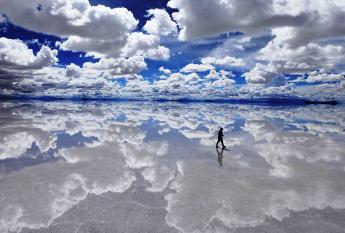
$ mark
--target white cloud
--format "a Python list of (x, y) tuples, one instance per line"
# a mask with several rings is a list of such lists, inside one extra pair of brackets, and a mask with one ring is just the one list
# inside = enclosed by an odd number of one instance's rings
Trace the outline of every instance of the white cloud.
[(20, 79), (13, 82), (15, 89), (18, 93), (32, 93), (35, 95), (39, 95), (65, 97), (72, 97), (84, 95), (89, 97), (96, 96), (101, 94), (102, 96), (115, 95), (118, 91), (118, 83), (111, 81), (112, 75), (110, 74), (111, 70), (107, 71), (102, 70), (82, 68), (74, 64), (70, 64), (66, 68), (54, 67), (48, 67), (32, 71)]
[(153, 86), (153, 90), (161, 94), (169, 96), (171, 93), (172, 97), (174, 95), (180, 96), (198, 93), (200, 91), (200, 87), (199, 83), (201, 79), (200, 79), (199, 75), (195, 73), (191, 73), (186, 75), (181, 73), (172, 73), (168, 78), (159, 80), (154, 83)]
[(243, 59), (239, 58), (232, 57), (228, 56), (223, 57), (225, 58), (218, 58), (220, 59), (213, 57), (206, 57), (201, 59), (201, 63), (204, 64), (217, 65), (225, 67), (238, 67), (245, 66), (245, 63)]
[(212, 70), (215, 68), (212, 65), (208, 64), (196, 64), (192, 63), (187, 65), (181, 69), (181, 72), (189, 73), (196, 72), (202, 72), (210, 70)]
[(204, 77), (207, 79), (218, 79), (219, 78), (219, 74), (215, 69), (211, 69), (213, 70), (210, 70), (209, 74), (206, 76)]
[[(49, 0), (45, 1), (31, 0), (5, 0), (0, 2), (0, 12), (8, 16), (10, 21), (15, 24), (26, 28), (30, 30), (47, 34), (52, 34), (61, 37), (77, 36), (85, 38), (102, 40), (111, 40), (115, 38), (122, 38), (129, 32), (136, 28), (138, 21), (134, 18), (132, 13), (125, 8), (111, 8), (101, 5), (91, 6), (88, 0)], [(39, 5), (42, 10), (37, 10)]]
[[(219, 35), (223, 33), (239, 31), (246, 33), (256, 33), (264, 29), (268, 29), (284, 27), (289, 27), (290, 35), (288, 42), (296, 47), (317, 40), (340, 36), (345, 34), (345, 26), (338, 23), (344, 21), (345, 5), (340, 1), (335, 1), (315, 0), (311, 5), (309, 0), (291, 0), (283, 1), (279, 0), (267, 1), (256, 0), (252, 1), (230, 0), (202, 0), (198, 1), (194, 0), (169, 0), (168, 5), (173, 8), (177, 8), (180, 11), (173, 13), (173, 17), (181, 28), (179, 38), (183, 40), (194, 38), (206, 37)], [(319, 29), (324, 27), (324, 31)]]
[(293, 81), (296, 82), (305, 82), (309, 83), (322, 82), (322, 83), (329, 82), (338, 82), (343, 81), (345, 80), (344, 75), (340, 74), (336, 74), (330, 73), (331, 74), (326, 73), (322, 73), (315, 71), (313, 72), (312, 72), (305, 77), (301, 77)]
[(129, 34), (123, 38), (111, 40), (100, 40), (90, 39), (73, 36), (70, 37), (59, 46), (64, 50), (85, 51), (89, 55), (97, 57), (102, 57), (104, 56), (116, 58), (121, 57), (125, 57), (142, 56), (146, 58), (157, 60), (165, 60), (169, 59), (170, 55), (170, 50), (164, 46), (160, 46), (160, 40), (159, 36), (155, 35), (151, 35), (145, 34), (141, 32), (134, 32)]
[(108, 71), (113, 75), (121, 75), (134, 74), (138, 73), (143, 70), (147, 67), (147, 65), (144, 60), (144, 58), (140, 56), (135, 56), (137, 57), (131, 57), (127, 59), (123, 58), (116, 58), (118, 59), (110, 58), (101, 58), (98, 62), (94, 63), (89, 62), (85, 63), (84, 62), (83, 68), (89, 69), (93, 69), (103, 71)]
[(240, 96), (244, 98), (263, 98), (272, 97), (276, 98), (280, 96), (283, 97), (297, 97), (306, 98), (307, 94), (301, 92), (301, 95), (296, 94), (297, 92), (297, 88), (295, 84), (287, 83), (285, 78), (283, 77), (279, 77), (278, 80), (282, 79), (283, 84), (277, 85), (270, 85), (270, 83), (249, 83), (240, 87), (237, 91), (238, 96)]
[(169, 35), (177, 32), (177, 26), (175, 22), (171, 20), (170, 16), (165, 10), (161, 9), (151, 9), (146, 12), (148, 12), (148, 16), (152, 16), (152, 18), (146, 22), (146, 23), (143, 28), (143, 30), (151, 34), (158, 35), (168, 36)]
[(274, 79), (277, 74), (271, 69), (274, 69), (270, 66), (266, 66), (259, 63), (253, 68), (253, 69), (248, 72), (243, 74), (243, 77), (245, 77), (247, 83), (258, 84), (265, 84), (270, 82)]
[(71, 36), (60, 44), (59, 45), (60, 49), (67, 51), (82, 52), (86, 52), (88, 56), (101, 57), (106, 56), (117, 57), (121, 54), (121, 50), (126, 44), (127, 37), (122, 38), (118, 39), (114, 38), (113, 40), (101, 40), (85, 38), (77, 36)]
[(307, 18), (305, 14), (287, 14), (289, 12), (279, 11), (274, 8), (273, 3), (278, 4), (278, 1), (269, 1), (255, 0), (251, 1), (233, 0), (203, 0), (199, 1), (193, 0), (169, 0), (168, 6), (179, 9), (178, 12), (173, 13), (173, 17), (181, 29), (179, 36), (179, 39), (184, 40), (204, 37), (217, 36), (223, 33), (238, 31), (249, 33), (257, 32), (263, 29), (279, 26), (298, 26), (305, 22)]
[[(45, 95), (64, 94), (74, 96), (81, 94), (85, 95), (110, 96), (118, 97), (126, 94), (140, 96), (146, 94), (152, 97), (157, 93), (176, 96), (189, 97), (195, 94), (201, 97), (214, 96), (227, 98), (231, 96), (243, 95), (263, 96), (273, 94), (302, 94), (307, 88), (296, 89), (300, 82), (316, 83), (323, 82), (319, 87), (307, 87), (313, 90), (303, 95), (308, 96), (318, 96), (316, 90), (324, 90), (328, 97), (342, 96), (343, 67), (345, 66), (345, 25), (338, 23), (344, 20), (345, 4), (339, 1), (316, 0), (311, 5), (309, 0), (274, 0), (270, 1), (256, 0), (251, 1), (233, 0), (170, 0), (167, 5), (177, 9), (172, 18), (164, 9), (148, 9), (147, 21), (141, 31), (137, 29), (138, 21), (128, 9), (122, 7), (112, 8), (102, 5), (92, 6), (88, 0), (48, 0), (42, 2), (38, 0), (2, 0), (0, 4), (0, 22), (8, 18), (9, 22), (32, 31), (56, 36), (62, 39), (57, 44), (61, 50), (83, 52), (100, 60), (94, 63), (88, 62), (80, 67), (73, 64), (64, 64), (68, 67), (53, 67), (57, 62), (57, 51), (43, 45), (39, 52), (33, 52), (21, 40), (0, 39), (0, 85), (5, 93), (29, 93)], [(179, 40), (185, 40), (217, 36), (229, 32), (242, 32), (244, 35), (232, 34), (225, 38), (195, 40), (177, 45), (190, 46), (194, 53), (195, 45), (212, 45), (209, 52), (202, 50), (196, 55), (203, 57), (200, 62), (192, 63), (182, 67), (168, 66), (186, 73), (211, 71), (208, 75), (193, 81), (189, 80), (189, 76), (181, 73), (172, 74), (171, 70), (161, 67), (162, 79), (169, 79), (165, 82), (149, 83), (138, 73), (148, 67), (144, 59), (167, 60), (171, 57), (169, 47), (175, 43), (173, 35), (179, 32)], [(235, 81), (217, 69), (236, 68), (244, 72), (243, 76), (249, 85), (242, 88), (226, 89)], [(116, 81), (120, 76), (130, 81), (124, 89)], [(296, 74), (302, 77), (293, 81), (288, 74)], [(174, 85), (178, 89), (172, 90), (167, 84)], [(197, 77), (193, 73), (192, 80)], [(87, 86), (89, 90), (81, 90)], [(181, 77), (188, 80), (180, 81)]]
[(213, 82), (212, 82), (211, 86), (217, 88), (225, 88), (231, 86), (236, 83), (235, 80), (227, 78), (222, 78), (217, 80)]
[(330, 71), (338, 64), (343, 61), (345, 57), (344, 52), (345, 50), (343, 46), (337, 45), (321, 45), (313, 43), (307, 44), (307, 45), (294, 48), (289, 47), (284, 41), (280, 41), (279, 39), (275, 39), (268, 43), (266, 47), (262, 48), (257, 55), (257, 59), (270, 62), (270, 64), (274, 66), (276, 72), (283, 73), (302, 73), (310, 72), (316, 70), (323, 69), (326, 71)]
[[(33, 31), (57, 36), (66, 39), (56, 45), (67, 51), (86, 52), (86, 56), (93, 56), (100, 59), (97, 63), (87, 62), (81, 67), (71, 64), (64, 68), (45, 68), (57, 63), (57, 52), (44, 45), (36, 55), (22, 41), (1, 38), (0, 45), (1, 58), (0, 63), (0, 77), (14, 77), (10, 80), (0, 80), (0, 85), (7, 88), (5, 92), (28, 92), (40, 95), (60, 95), (74, 96), (80, 94), (91, 96), (100, 94), (115, 95), (118, 90), (118, 83), (109, 81), (112, 77), (121, 75), (131, 80), (132, 75), (138, 73), (147, 67), (144, 58), (159, 60), (167, 60), (170, 55), (169, 49), (160, 45), (160, 39), (158, 35), (148, 35), (141, 32), (133, 32), (138, 23), (131, 12), (124, 8), (111, 8), (101, 5), (91, 6), (88, 0), (50, 0), (42, 2), (35, 0), (25, 1), (21, 0), (7, 1), (0, 1), (0, 13), (6, 15), (12, 23)], [(155, 10), (153, 21), (158, 13)]]
[(301, 86), (296, 88), (296, 94), (301, 97), (308, 98), (316, 100), (337, 100), (344, 101), (345, 99), (345, 81), (341, 81), (343, 82), (332, 84), (334, 83), (324, 83), (319, 85), (315, 85)]
[(29, 49), (27, 45), (20, 40), (8, 39), (4, 37), (0, 37), (0, 70), (4, 69), (9, 70), (13, 70), (38, 69), (45, 67), (54, 65), (58, 61), (57, 57), (57, 50), (52, 50), (46, 46), (42, 46), (39, 52), (35, 55), (32, 49)]
[[(229, 32), (241, 32), (245, 35), (236, 42), (230, 39), (210, 53), (209, 57), (203, 58), (202, 63), (222, 66), (229, 65), (245, 66), (250, 70), (243, 74), (247, 82), (253, 84), (264, 84), (261, 91), (266, 92), (265, 88), (272, 86), (272, 90), (282, 89), (282, 75), (287, 74), (297, 74), (302, 75), (320, 70), (322, 73), (333, 74), (326, 76), (309, 77), (306, 82), (314, 82), (318, 80), (341, 80), (339, 73), (343, 72), (344, 62), (344, 42), (342, 38), (345, 34), (345, 26), (338, 23), (344, 21), (345, 5), (340, 1), (333, 1), (317, 0), (311, 4), (309, 0), (291, 0), (283, 1), (279, 0), (267, 1), (257, 0), (253, 1), (229, 0), (199, 0), (169, 0), (168, 5), (179, 10), (172, 15), (181, 29), (179, 36), (180, 41), (198, 38), (213, 37)], [(273, 38), (267, 45), (262, 44), (263, 48), (256, 48), (261, 44), (255, 44), (257, 40), (250, 41), (258, 35), (266, 35)], [(233, 54), (244, 62), (239, 61), (227, 54)]]
[(168, 75), (172, 73), (170, 69), (164, 68), (163, 66), (159, 68), (159, 71), (163, 73)]
[[(345, 55), (344, 54), (345, 48), (341, 45), (309, 43), (298, 47), (292, 47), (287, 44), (286, 41), (282, 35), (287, 34), (287, 29), (274, 29), (280, 36), (276, 37), (257, 53), (256, 59), (263, 63), (256, 63), (255, 67), (251, 70), (243, 75), (248, 83), (265, 83), (267, 84), (283, 74), (297, 74), (302, 75), (306, 73), (311, 73), (320, 70), (323, 72), (338, 72), (340, 68), (336, 68), (341, 64), (344, 64)], [(307, 80), (311, 82), (315, 77)]]
[[(159, 45), (160, 40), (158, 35), (147, 35), (140, 32), (133, 32), (136, 28), (138, 22), (130, 11), (123, 7), (115, 8), (110, 8), (100, 4), (95, 6), (91, 6), (88, 0), (50, 0), (42, 2), (35, 0), (26, 1), (20, 0), (9, 1), (7, 0), (0, 3), (0, 12), (8, 16), (10, 21), (15, 24), (24, 27), (29, 30), (57, 36), (66, 39), (58, 45), (63, 50), (79, 52), (85, 52), (89, 56), (93, 56), (99, 58), (106, 57), (117, 58), (122, 57), (127, 58), (140, 56), (151, 59), (160, 60), (166, 60), (170, 57), (170, 52), (168, 48)], [(152, 20), (155, 21), (165, 16), (160, 10), (153, 10), (149, 12), (154, 15)]]
[(233, 73), (229, 71), (221, 70), (218, 72), (215, 70), (210, 70), (209, 74), (206, 76), (204, 77), (207, 79), (218, 79), (225, 78), (234, 77), (234, 74)]
[(59, 46), (64, 50), (85, 51), (89, 55), (97, 57), (104, 57), (104, 56), (116, 58), (121, 57), (125, 57), (142, 56), (146, 58), (157, 60), (165, 60), (169, 59), (170, 55), (170, 50), (164, 46), (160, 46), (160, 40), (159, 36), (155, 35), (151, 35), (145, 34), (141, 32), (134, 32), (129, 34), (123, 38), (110, 40), (100, 40), (90, 39), (73, 36), (70, 37)]
[(160, 41), (159, 37), (156, 35), (148, 35), (141, 32), (135, 32), (130, 34), (125, 45), (122, 49), (121, 57), (122, 56), (126, 57), (137, 56), (144, 56), (144, 57), (156, 60), (167, 60), (170, 56), (170, 51), (168, 48), (159, 45)]
[(128, 98), (135, 97), (141, 97), (150, 96), (152, 93), (152, 87), (148, 81), (144, 79), (141, 75), (137, 75), (133, 74), (135, 75), (130, 75), (125, 77), (127, 80), (126, 85), (122, 88), (120, 89), (120, 93), (123, 93), (123, 96), (130, 97)]
[[(283, 1), (275, 0), (273, 4), (274, 9), (279, 12), (285, 12), (293, 15), (304, 14), (308, 16), (308, 20), (302, 24), (292, 27), (286, 29), (290, 32), (287, 34), (283, 35), (282, 39), (284, 38), (288, 44), (289, 44), (293, 47), (298, 47), (312, 42), (345, 35), (345, 26), (338, 23), (344, 21), (345, 17), (345, 5), (343, 1), (335, 1), (315, 0), (312, 5), (309, 0), (293, 0)], [(274, 28), (273, 33), (276, 34)], [(281, 36), (278, 33), (277, 36)]]

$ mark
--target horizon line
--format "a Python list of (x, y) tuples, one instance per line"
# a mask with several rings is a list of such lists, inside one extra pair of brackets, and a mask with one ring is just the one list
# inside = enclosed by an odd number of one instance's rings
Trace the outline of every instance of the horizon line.
[(0, 96), (0, 101), (61, 101), (84, 102), (91, 102), (95, 101), (110, 102), (138, 102), (142, 101), (147, 102), (166, 102), (189, 103), (217, 103), (240, 104), (267, 105), (321, 105), (319, 104), (328, 105), (340, 105), (345, 104), (344, 102), (336, 100), (312, 100), (304, 98), (292, 97), (265, 97), (243, 98), (217, 98), (203, 99), (191, 98), (185, 97), (172, 99), (166, 98), (146, 98), (144, 97), (141, 99), (137, 97), (130, 98), (126, 97), (66, 97), (44, 96)]

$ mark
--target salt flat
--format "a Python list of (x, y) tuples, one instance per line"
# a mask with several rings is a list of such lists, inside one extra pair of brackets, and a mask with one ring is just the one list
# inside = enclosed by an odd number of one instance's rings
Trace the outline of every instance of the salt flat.
[[(0, 232), (136, 232), (140, 233), (149, 232), (267, 232), (277, 233), (304, 232), (345, 232), (345, 106), (276, 106), (204, 103), (148, 102), (63, 102), (25, 101), (25, 102), (0, 102)], [(217, 131), (221, 125), (224, 129), (226, 151), (216, 150)]]

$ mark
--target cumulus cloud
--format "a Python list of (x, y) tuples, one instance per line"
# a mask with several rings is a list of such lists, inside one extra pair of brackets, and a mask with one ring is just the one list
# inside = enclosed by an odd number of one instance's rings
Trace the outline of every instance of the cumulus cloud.
[(12, 39), (8, 39), (4, 37), (0, 37), (0, 70), (14, 70), (39, 69), (45, 67), (54, 65), (58, 61), (57, 56), (57, 50), (52, 50), (46, 46), (42, 46), (39, 52), (35, 55), (32, 49), (29, 49), (27, 45), (20, 40)]
[(234, 78), (234, 74), (231, 72), (223, 70), (221, 70), (218, 72), (215, 70), (211, 70), (209, 74), (206, 77), (205, 75), (205, 79), (212, 80), (205, 85), (206, 89), (213, 90), (217, 89), (221, 89), (223, 91), (227, 91), (236, 92), (234, 86), (234, 85), (236, 82), (233, 78)]
[(181, 72), (189, 73), (198, 72), (202, 72), (215, 69), (212, 65), (208, 64), (196, 64), (192, 63), (187, 65), (181, 69)]
[(318, 41), (334, 37), (344, 36), (345, 32), (345, 26), (338, 23), (344, 20), (345, 6), (344, 2), (340, 1), (332, 1), (316, 0), (313, 5), (307, 0), (297, 1), (299, 0), (290, 0), (286, 1), (273, 1), (273, 8), (279, 11), (294, 15), (304, 14), (308, 15), (308, 20), (302, 24), (294, 27), (290, 27), (285, 29), (288, 33), (281, 35), (273, 30), (273, 33), (280, 37), (285, 38), (286, 42), (293, 47), (298, 47), (314, 41)]
[[(66, 68), (62, 67), (49, 67), (57, 63), (57, 51), (44, 46), (35, 54), (21, 40), (0, 39), (0, 84), (3, 88), (3, 93), (13, 94), (18, 93), (32, 93), (36, 95), (52, 95), (69, 97), (80, 95), (113, 95), (119, 94), (118, 89), (119, 83), (108, 80), (120, 75), (134, 83), (134, 75), (147, 68), (145, 58), (157, 60), (167, 60), (170, 55), (169, 49), (160, 45), (159, 35), (150, 35), (139, 32), (134, 32), (138, 23), (131, 12), (125, 8), (110, 8), (103, 5), (91, 6), (88, 0), (51, 0), (42, 2), (35, 0), (25, 1), (21, 0), (9, 1), (0, 1), (0, 14), (6, 15), (11, 23), (33, 31), (60, 37), (64, 39), (56, 45), (62, 50), (77, 52), (85, 52), (87, 56), (93, 56), (100, 59), (96, 62), (87, 62), (80, 67), (73, 64), (66, 64)], [(160, 9), (151, 11), (153, 21), (162, 21), (159, 27), (166, 23), (163, 19), (166, 15)]]
[[(85, 74), (92, 74), (96, 77), (103, 76), (102, 71), (107, 75), (125, 75), (138, 73), (147, 67), (144, 58), (159, 60), (167, 60), (170, 55), (169, 49), (160, 45), (160, 40), (159, 35), (148, 35), (141, 32), (133, 32), (136, 28), (138, 22), (130, 11), (125, 8), (110, 8), (100, 4), (96, 6), (91, 6), (88, 0), (50, 0), (42, 3), (36, 0), (25, 1), (21, 0), (13, 1), (1, 1), (0, 6), (0, 12), (8, 17), (11, 22), (33, 31), (49, 34), (63, 38), (64, 40), (58, 44), (59, 48), (68, 51), (81, 52), (85, 52), (87, 56), (93, 56), (101, 60), (94, 64), (87, 62), (83, 67), (84, 71), (79, 72)], [(26, 53), (19, 59), (15, 59), (14, 55), (19, 49), (24, 50), (26, 49), (22, 46), (5, 57), (7, 60), (12, 59), (24, 66), (37, 70), (37, 72), (31, 72), (28, 76), (36, 80), (40, 77), (32, 77), (47, 72), (39, 69), (46, 66), (50, 63), (56, 64), (56, 50), (51, 51), (48, 47), (43, 46), (40, 52), (37, 53), (35, 61), (32, 54)], [(164, 17), (164, 13), (158, 10), (154, 10), (151, 12), (154, 16), (152, 20), (155, 21)], [(58, 73), (54, 71), (54, 75), (66, 72), (61, 68)], [(25, 80), (26, 84), (36, 81), (30, 80)], [(89, 70), (99, 70), (98, 74)], [(28, 59), (26, 63), (22, 63), (24, 59)]]
[(172, 73), (170, 69), (164, 68), (163, 66), (159, 68), (159, 71), (163, 73), (168, 75)]
[(210, 70), (209, 74), (206, 76), (204, 77), (207, 79), (218, 79), (223, 78), (234, 77), (234, 74), (233, 73), (229, 71), (221, 70), (218, 72), (215, 70)]
[(57, 56), (58, 52), (57, 50), (53, 50), (46, 46), (42, 46), (39, 51), (35, 54), (23, 41), (14, 39), (9, 39), (2, 37), (0, 40), (0, 89), (2, 90), (2, 94), (13, 94), (17, 89), (16, 83), (25, 81), (26, 82), (35, 82), (31, 79), (35, 74), (41, 70), (50, 68), (58, 62)]
[(122, 49), (121, 57), (122, 56), (126, 57), (137, 56), (143, 56), (151, 59), (158, 60), (167, 60), (170, 56), (170, 51), (168, 48), (159, 45), (160, 40), (159, 36), (155, 35), (148, 35), (141, 32), (135, 32), (130, 34), (125, 45)]
[(105, 56), (114, 57), (119, 57), (121, 53), (121, 49), (125, 46), (127, 37), (118, 39), (115, 38), (111, 40), (100, 40), (80, 37), (78, 36), (71, 36), (60, 44), (59, 43), (59, 48), (66, 51), (82, 52), (86, 52), (88, 56), (101, 57)]
[(130, 75), (125, 78), (127, 78), (127, 82), (125, 86), (119, 90), (123, 93), (123, 96), (131, 98), (132, 97), (139, 97), (143, 98), (144, 97), (150, 97), (148, 96), (152, 95), (152, 87), (148, 81), (144, 79), (141, 75)]
[(198, 93), (198, 89), (202, 86), (199, 85), (201, 80), (198, 74), (194, 73), (191, 73), (186, 75), (178, 72), (179, 73), (174, 73), (165, 79), (163, 79), (156, 81), (153, 85), (153, 91), (158, 93), (160, 94), (181, 96)]
[(243, 77), (245, 77), (247, 83), (259, 84), (263, 84), (271, 82), (276, 75), (276, 73), (271, 69), (274, 69), (270, 66), (266, 66), (259, 63), (253, 68), (253, 69), (248, 72), (243, 74)]
[(161, 9), (151, 9), (147, 11), (148, 15), (153, 17), (145, 23), (143, 30), (151, 34), (167, 36), (169, 35), (177, 32), (177, 26), (175, 22), (171, 20), (170, 16), (165, 10)]
[(204, 64), (208, 64), (221, 66), (226, 67), (240, 67), (245, 65), (245, 61), (240, 58), (237, 58), (228, 56), (224, 56), (226, 57), (218, 59), (214, 57), (206, 57), (201, 59), (201, 63)]
[(258, 0), (252, 1), (230, 0), (226, 1), (220, 0), (201, 0), (203, 1), (189, 0), (185, 1), (179, 0), (169, 0), (168, 6), (179, 9), (178, 12), (173, 13), (173, 18), (181, 28), (179, 39), (184, 40), (196, 38), (215, 36), (228, 32), (239, 31), (247, 33), (251, 33), (259, 31), (266, 28), (281, 26), (297, 26), (302, 24), (307, 20), (307, 16), (303, 12), (299, 14), (290, 14), (285, 11), (277, 10), (277, 7), (272, 3), (279, 4), (279, 1), (266, 1)]
[(141, 32), (133, 32), (120, 39), (115, 38), (111, 40), (98, 40), (73, 36), (70, 37), (65, 41), (61, 43), (60, 48), (64, 50), (87, 52), (87, 55), (98, 57), (114, 57), (112, 58), (124, 57), (126, 58), (136, 56), (142, 56), (146, 58), (157, 60), (167, 60), (170, 56), (170, 50), (165, 47), (160, 45), (160, 40), (159, 36), (155, 35), (151, 35), (145, 34)]
[(208, 79), (215, 79), (219, 78), (219, 73), (214, 69), (212, 69), (213, 70), (210, 70), (209, 74), (205, 77)]
[(297, 87), (295, 91), (296, 91), (297, 95), (301, 97), (314, 99), (317, 100), (344, 100), (345, 98), (345, 82), (341, 80), (340, 84), (339, 82), (335, 83), (323, 83), (319, 85), (313, 85), (303, 86)]
[[(296, 0), (281, 1), (277, 0), (271, 1), (264, 1), (260, 0), (250, 1), (232, 0), (226, 1), (216, 0), (218, 1), (206, 0), (199, 1), (191, 0), (186, 1), (178, 0), (169, 0), (168, 5), (173, 8), (177, 8), (180, 11), (173, 13), (173, 17), (182, 29), (179, 36), (181, 40), (219, 35), (223, 33), (238, 31), (246, 33), (251, 33), (266, 29), (288, 27), (290, 31), (289, 43), (295, 45), (302, 45), (315, 40), (344, 35), (345, 31), (345, 27), (337, 23), (343, 21), (345, 8), (344, 3), (337, 1), (331, 1), (317, 0), (313, 5), (307, 0), (300, 1)], [(318, 30), (321, 28), (325, 28), (325, 30)]]
[(291, 48), (283, 41), (278, 40), (280, 39), (275, 39), (267, 44), (268, 45), (260, 50), (257, 56), (257, 60), (262, 60), (270, 62), (270, 64), (274, 66), (277, 72), (284, 73), (306, 73), (311, 71), (318, 70), (322, 69), (326, 71), (330, 71), (338, 64), (344, 59), (344, 47), (339, 45), (321, 45), (313, 43), (308, 44), (297, 48)]
[[(54, 35), (62, 37), (77, 36), (85, 38), (102, 40), (124, 37), (129, 32), (135, 29), (138, 23), (131, 12), (124, 8), (110, 8), (103, 5), (91, 6), (88, 0), (50, 0), (46, 1), (30, 0), (5, 0), (0, 3), (1, 13), (6, 15), (12, 23), (19, 25), (33, 31)], [(40, 5), (40, 11), (38, 8)]]
[(329, 73), (331, 74), (325, 73), (323, 73), (315, 71), (310, 73), (305, 76), (297, 78), (294, 82), (304, 82), (308, 83), (323, 82), (321, 83), (330, 82), (337, 82), (344, 81), (345, 79), (343, 74), (337, 74)]
[(233, 84), (237, 83), (236, 82), (235, 80), (227, 78), (222, 78), (217, 80), (213, 82), (212, 82), (211, 86), (214, 87), (219, 88), (223, 88), (221, 87), (225, 88), (232, 85)]
[(110, 71), (110, 74), (115, 75), (123, 75), (134, 74), (138, 73), (147, 67), (147, 65), (144, 60), (144, 58), (140, 56), (135, 56), (137, 57), (131, 57), (127, 59), (123, 58), (114, 59), (112, 58), (101, 58), (98, 62), (94, 63), (88, 62), (83, 64), (83, 68), (90, 69), (92, 69), (104, 71)]
[[(260, 0), (170, 0), (167, 6), (174, 9), (171, 17), (165, 9), (151, 9), (147, 11), (147, 20), (142, 29), (137, 29), (138, 21), (128, 9), (121, 7), (111, 8), (101, 4), (92, 6), (89, 0), (49, 0), (42, 2), (38, 0), (2, 0), (0, 4), (0, 16), (13, 24), (35, 32), (56, 36), (61, 39), (55, 46), (65, 51), (84, 52), (97, 60), (93, 62), (79, 63), (80, 67), (73, 64), (59, 64), (59, 67), (51, 67), (57, 64), (57, 51), (44, 45), (36, 52), (32, 52), (21, 40), (0, 39), (0, 85), (5, 95), (29, 93), (35, 95), (66, 95), (70, 96), (87, 95), (121, 97), (126, 94), (141, 97), (145, 95), (151, 97), (159, 93), (168, 98), (190, 97), (197, 93), (199, 87), (199, 98), (209, 97), (226, 98), (237, 96), (293, 95), (298, 93), (298, 97), (321, 96), (316, 91), (325, 90), (324, 94), (329, 98), (339, 99), (342, 95), (343, 85), (343, 71), (345, 56), (345, 26), (339, 23), (343, 21), (345, 5), (338, 1), (315, 0), (315, 4), (310, 4), (309, 0), (266, 1)], [(146, 63), (146, 59), (167, 61), (171, 56), (190, 61), (173, 62), (168, 69), (160, 68), (162, 82), (149, 82), (147, 77), (140, 76), (140, 72), (156, 61)], [(236, 80), (241, 76), (246, 79), (247, 86), (235, 87), (232, 75), (224, 75), (224, 69), (236, 69)], [(178, 33), (180, 40), (191, 40), (176, 45), (184, 46), (186, 55), (176, 51), (174, 35)], [(190, 85), (174, 90), (167, 87), (168, 83), (175, 86)], [(125, 78), (129, 83), (119, 85), (118, 78)], [(207, 71), (211, 72), (201, 77), (194, 74)], [(310, 83), (312, 87), (300, 87), (302, 82)], [(202, 59), (194, 63), (195, 55)], [(28, 41), (27, 44), (30, 48), (36, 46)], [(218, 36), (229, 32), (235, 32), (222, 37)], [(170, 69), (182, 72), (173, 74)], [(188, 64), (179, 68), (180, 63)], [(295, 81), (293, 77), (300, 76)]]
[[(245, 36), (229, 49), (225, 42), (213, 51), (210, 56), (202, 59), (201, 63), (222, 66), (243, 66), (248, 64), (249, 71), (244, 73), (247, 83), (265, 84), (265, 89), (272, 85), (277, 87), (276, 79), (280, 80), (284, 74), (295, 74), (302, 75), (320, 70), (323, 73), (334, 74), (327, 77), (310, 77), (307, 82), (313, 83), (317, 80), (341, 80), (341, 74), (344, 63), (344, 42), (341, 38), (345, 33), (345, 27), (338, 23), (343, 21), (345, 9), (345, 4), (338, 1), (331, 1), (317, 0), (313, 5), (307, 0), (300, 1), (296, 0), (281, 1), (277, 0), (269, 1), (245, 1), (235, 0), (223, 1), (219, 0), (215, 1), (207, 0), (198, 1), (190, 0), (185, 1), (179, 0), (172, 0), (167, 3), (171, 8), (175, 8), (179, 11), (172, 14), (181, 29), (179, 36), (179, 40), (188, 40), (197, 38), (214, 37), (229, 32), (243, 32)], [(255, 43), (250, 40), (261, 34), (271, 35), (271, 41), (255, 49)], [(229, 51), (240, 54), (240, 60), (229, 56)], [(246, 48), (253, 50), (252, 54), (246, 52)], [(241, 56), (246, 57), (249, 61), (244, 60)], [(229, 39), (229, 44), (234, 42)]]
[(118, 91), (118, 82), (111, 82), (112, 75), (110, 74), (111, 70), (106, 71), (94, 69), (90, 69), (82, 68), (74, 64), (70, 64), (66, 68), (56, 67), (48, 67), (32, 71), (27, 74), (28, 76), (23, 77), (18, 80), (14, 80), (12, 90), (14, 90), (18, 93), (31, 93), (34, 95), (40, 96), (44, 95), (49, 96), (65, 97), (67, 98), (81, 96), (89, 96), (87, 97), (97, 96), (101, 94), (106, 96), (111, 95), (115, 95)]
[[(281, 40), (278, 36), (271, 41), (256, 54), (256, 59), (263, 63), (256, 63), (255, 67), (251, 70), (243, 75), (248, 83), (268, 83), (277, 77), (280, 78), (284, 74), (297, 74), (301, 75), (314, 72), (320, 69), (323, 73), (328, 72), (339, 72), (338, 66), (344, 63), (344, 47), (340, 45), (333, 45), (329, 44), (323, 45), (315, 43), (309, 43), (305, 45), (297, 47), (290, 47), (285, 40)], [(281, 29), (280, 32), (285, 33), (285, 30)], [(307, 81), (311, 81), (314, 79), (312, 78)]]

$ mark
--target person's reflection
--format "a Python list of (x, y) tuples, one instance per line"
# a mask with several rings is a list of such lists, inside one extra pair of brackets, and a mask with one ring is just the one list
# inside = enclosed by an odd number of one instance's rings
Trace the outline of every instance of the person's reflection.
[(222, 162), (223, 156), (224, 148), (216, 148), (216, 149), (218, 156), (218, 160), (219, 166), (222, 166)]

